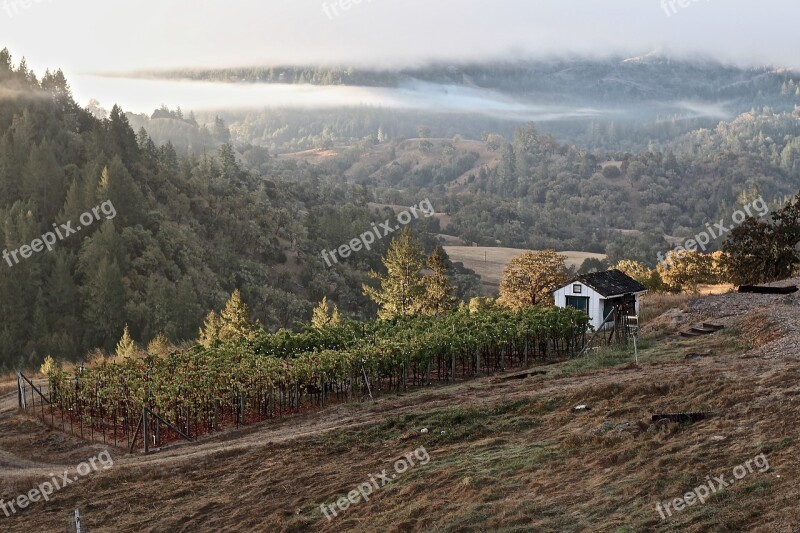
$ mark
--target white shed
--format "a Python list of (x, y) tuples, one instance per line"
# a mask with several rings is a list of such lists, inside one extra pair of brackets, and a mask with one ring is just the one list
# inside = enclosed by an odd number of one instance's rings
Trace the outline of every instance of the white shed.
[(560, 307), (572, 307), (586, 312), (590, 317), (590, 324), (597, 330), (605, 329), (613, 326), (615, 322), (615, 310), (620, 309), (627, 315), (638, 317), (640, 310), (640, 297), (648, 291), (642, 284), (618, 270), (606, 271), (580, 275), (565, 285), (553, 291), (555, 306)]

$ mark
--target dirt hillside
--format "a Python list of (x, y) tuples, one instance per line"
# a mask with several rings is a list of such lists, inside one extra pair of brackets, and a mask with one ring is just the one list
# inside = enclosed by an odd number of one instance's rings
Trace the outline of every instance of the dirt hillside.
[[(723, 531), (800, 532), (798, 432), (800, 425), (800, 294), (782, 296), (726, 294), (697, 298), (670, 312), (642, 339), (641, 366), (636, 368), (628, 351), (602, 349), (585, 358), (536, 366), (537, 374), (516, 373), (386, 397), (369, 404), (338, 405), (296, 418), (230, 431), (196, 443), (177, 445), (147, 457), (112, 448), (113, 468), (93, 473), (8, 518), (0, 512), (2, 531), (64, 531), (67, 514), (79, 507), (88, 531), (332, 531)], [(0, 383), (0, 497), (8, 501), (107, 449), (52, 429), (17, 410), (13, 382)], [(721, 475), (730, 486), (662, 519), (656, 505), (676, 498)], [(385, 471), (397, 477), (329, 520), (321, 510)], [(676, 331), (703, 322), (725, 325), (725, 329), (708, 337), (681, 339)], [(653, 413), (706, 412), (708, 417), (693, 423), (651, 422)], [(429, 459), (396, 474), (397, 459), (423, 448)], [(736, 481), (733, 472), (759, 455), (768, 461), (768, 468), (756, 468)]]

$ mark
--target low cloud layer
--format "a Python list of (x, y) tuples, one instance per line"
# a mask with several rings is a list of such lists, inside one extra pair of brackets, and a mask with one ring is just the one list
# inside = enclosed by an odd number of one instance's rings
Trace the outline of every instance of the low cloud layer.
[(47, 0), (9, 11), (0, 9), (0, 36), (16, 55), (25, 54), (37, 72), (56, 66), (64, 67), (68, 74), (188, 66), (221, 66), (286, 63), (329, 63), (380, 66), (414, 65), (434, 59), (455, 60), (557, 54), (640, 54), (656, 48), (678, 56), (706, 56), (741, 64), (765, 63), (799, 67), (800, 34), (795, 27), (800, 11), (800, 3), (783, 0), (691, 0), (682, 8), (676, 0), (491, 0), (364, 0), (331, 16), (331, 7), (339, 5), (340, 0), (273, 0), (266, 2), (235, 0), (224, 2), (177, 0), (169, 2), (150, 0), (127, 2)]

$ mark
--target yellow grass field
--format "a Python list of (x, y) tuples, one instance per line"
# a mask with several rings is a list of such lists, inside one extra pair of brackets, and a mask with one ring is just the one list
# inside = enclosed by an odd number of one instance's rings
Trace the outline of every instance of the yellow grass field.
[[(445, 246), (444, 248), (452, 261), (460, 262), (477, 273), (481, 277), (486, 295), (496, 293), (499, 287), (500, 279), (505, 268), (512, 259), (524, 253), (526, 250), (510, 248), (478, 247), (461, 246)], [(590, 258), (603, 259), (607, 257), (603, 254), (573, 251), (558, 252), (567, 257), (566, 261), (568, 266), (580, 267), (584, 260)]]

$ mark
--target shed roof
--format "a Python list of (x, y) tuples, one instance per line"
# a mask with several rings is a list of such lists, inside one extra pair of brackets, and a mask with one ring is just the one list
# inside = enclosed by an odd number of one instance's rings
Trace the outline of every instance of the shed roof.
[(647, 288), (636, 280), (618, 270), (617, 269), (580, 275), (570, 282), (570, 284), (579, 282), (591, 288), (604, 297), (609, 297), (627, 294), (647, 292)]

